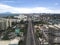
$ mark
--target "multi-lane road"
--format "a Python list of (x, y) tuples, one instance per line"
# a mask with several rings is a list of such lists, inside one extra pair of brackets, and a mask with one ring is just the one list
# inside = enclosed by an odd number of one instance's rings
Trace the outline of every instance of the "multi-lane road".
[(32, 22), (31, 18), (29, 16), (28, 21), (28, 27), (27, 34), (26, 45), (36, 45), (35, 39), (33, 31)]

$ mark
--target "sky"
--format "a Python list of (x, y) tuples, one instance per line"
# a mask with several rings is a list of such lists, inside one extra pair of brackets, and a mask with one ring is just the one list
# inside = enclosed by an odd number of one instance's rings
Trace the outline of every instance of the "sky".
[(60, 13), (60, 0), (0, 0), (0, 13), (8, 12), (15, 13)]

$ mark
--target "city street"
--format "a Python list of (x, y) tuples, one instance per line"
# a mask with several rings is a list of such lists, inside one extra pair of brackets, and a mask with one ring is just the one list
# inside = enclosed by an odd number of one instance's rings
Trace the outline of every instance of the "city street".
[(27, 34), (26, 45), (36, 45), (34, 35), (32, 25), (32, 21), (30, 17), (28, 19), (28, 29)]

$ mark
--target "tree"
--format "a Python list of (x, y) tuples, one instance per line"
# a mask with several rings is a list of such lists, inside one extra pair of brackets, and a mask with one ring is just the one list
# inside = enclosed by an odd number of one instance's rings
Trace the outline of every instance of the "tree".
[(3, 40), (9, 40), (9, 38), (7, 34), (5, 34), (3, 38)]

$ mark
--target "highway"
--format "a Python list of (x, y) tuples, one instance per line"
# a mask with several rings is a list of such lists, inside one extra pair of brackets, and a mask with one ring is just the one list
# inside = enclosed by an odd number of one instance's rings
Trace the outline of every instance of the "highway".
[(33, 31), (32, 22), (31, 18), (29, 16), (28, 21), (28, 27), (27, 34), (26, 45), (37, 45), (35, 43), (35, 39)]

